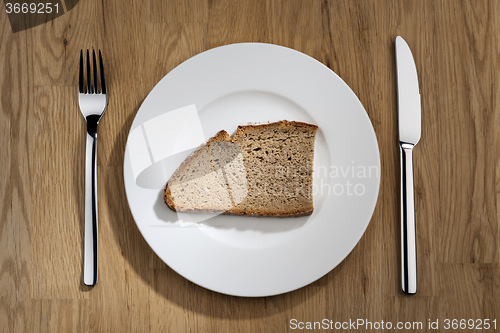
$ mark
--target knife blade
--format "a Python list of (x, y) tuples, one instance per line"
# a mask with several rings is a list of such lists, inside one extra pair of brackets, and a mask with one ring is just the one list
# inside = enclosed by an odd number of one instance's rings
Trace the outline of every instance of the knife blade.
[(421, 135), (421, 110), (419, 89), (417, 72), (415, 62), (409, 46), (402, 37), (398, 36), (395, 41), (396, 53), (397, 80), (398, 102), (398, 116), (399, 138), (401, 165), (401, 235), (402, 291), (407, 294), (414, 295), (417, 291), (416, 234), (414, 199), (413, 154), (413, 149), (420, 139)]

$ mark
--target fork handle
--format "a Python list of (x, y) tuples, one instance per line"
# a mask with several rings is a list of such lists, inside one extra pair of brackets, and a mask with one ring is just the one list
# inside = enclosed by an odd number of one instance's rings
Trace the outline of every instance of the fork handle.
[(401, 163), (401, 235), (402, 291), (406, 294), (414, 295), (417, 291), (417, 274), (416, 251), (416, 235), (415, 220), (414, 197), (413, 163), (412, 152), (414, 146), (410, 144), (400, 143)]
[(97, 124), (93, 124), (87, 123), (86, 157), (85, 184), (85, 221), (84, 244), (84, 284), (91, 286), (97, 284), (98, 268), (98, 217), (97, 184), (96, 152), (97, 134)]

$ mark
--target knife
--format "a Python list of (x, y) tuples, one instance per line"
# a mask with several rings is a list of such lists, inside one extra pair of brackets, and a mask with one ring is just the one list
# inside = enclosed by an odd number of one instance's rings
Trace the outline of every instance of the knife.
[(402, 291), (407, 294), (414, 295), (417, 291), (416, 245), (414, 197), (413, 159), (412, 154), (413, 149), (420, 139), (421, 135), (421, 110), (418, 78), (415, 63), (411, 51), (409, 47), (402, 37), (398, 36), (395, 41), (397, 74), (398, 108), (399, 138), (401, 165), (401, 249), (402, 271)]

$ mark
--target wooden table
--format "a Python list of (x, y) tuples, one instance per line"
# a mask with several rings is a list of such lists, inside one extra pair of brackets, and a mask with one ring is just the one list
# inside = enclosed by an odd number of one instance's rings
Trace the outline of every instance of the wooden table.
[[(187, 0), (158, 1), (82, 0), (75, 8), (54, 21), (13, 34), (6, 13), (0, 13), (0, 179), (0, 332), (130, 332), (279, 332), (292, 330), (291, 319), (303, 322), (327, 319), (340, 322), (361, 319), (377, 322), (423, 322), (423, 329), (406, 331), (427, 331), (428, 320), (438, 320), (442, 332), (447, 319), (495, 319), (500, 327), (500, 215), (500, 1), (382, 1), (259, 0), (251, 1)], [(181, 62), (207, 49), (231, 43), (250, 41), (273, 43), (296, 49), (318, 59), (345, 80), (362, 102), (374, 126), (380, 148), (382, 172), (379, 199), (369, 227), (352, 253), (335, 270), (305, 288), (282, 295), (264, 298), (238, 298), (212, 292), (185, 280), (160, 261), (142, 238), (129, 211), (124, 189), (122, 169), (127, 132), (141, 103), (158, 81)], [(416, 296), (407, 297), (400, 292), (399, 267), (399, 154), (397, 140), (396, 84), (394, 38), (403, 35), (412, 49), (419, 73), (422, 102), (422, 139), (415, 151), (415, 163), (419, 290)], [(94, 289), (82, 284), (85, 126), (77, 104), (77, 65), (80, 50), (95, 47), (103, 51), (110, 94), (109, 107), (99, 127), (98, 170), (100, 233), (99, 283)]]

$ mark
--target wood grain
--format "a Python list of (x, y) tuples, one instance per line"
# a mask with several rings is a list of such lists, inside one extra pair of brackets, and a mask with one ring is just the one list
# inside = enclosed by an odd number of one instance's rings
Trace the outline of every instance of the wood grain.
[(31, 59), (26, 41), (29, 33), (23, 32), (13, 35), (4, 30), (1, 35), (0, 48), (0, 55), (4, 60), (0, 65), (1, 88), (2, 94), (0, 98), (1, 113), (2, 157), (0, 174), (4, 180), (0, 188), (0, 196), (2, 200), (0, 206), (1, 217), (0, 228), (0, 330), (8, 332), (24, 332), (28, 327), (27, 319), (31, 311), (31, 307), (29, 290), (30, 286), (30, 233), (29, 226), (30, 220), (32, 183), (30, 181), (30, 155), (28, 142), (29, 134), (28, 122), (30, 110), (33, 106), (33, 81), (29, 74)]
[[(290, 331), (289, 319), (305, 321), (364, 319), (375, 321), (422, 321), (422, 331), (440, 332), (427, 327), (427, 320), (462, 319), (500, 319), (500, 2), (496, 1), (259, 0), (255, 1), (200, 0), (176, 1), (144, 0), (124, 3), (118, 0), (80, 1), (70, 12), (48, 23), (13, 34), (4, 11), (0, 15), (0, 179), (0, 332), (279, 332)], [(129, 211), (123, 185), (123, 158), (127, 134), (138, 108), (151, 89), (167, 73), (187, 59), (210, 48), (231, 43), (254, 41), (288, 46), (316, 58), (341, 76), (362, 102), (374, 126), (381, 154), (381, 183), (378, 201), (370, 226), (351, 254), (333, 271), (307, 287), (282, 295), (264, 298), (240, 298), (215, 293), (193, 284), (175, 273), (154, 254), (140, 234)], [(418, 295), (411, 297), (401, 295), (399, 276), (399, 154), (398, 150), (394, 37), (401, 34), (413, 50), (419, 75), (422, 100), (422, 138), (415, 151), (416, 200), (419, 283)], [(82, 284), (83, 231), (84, 123), (77, 104), (77, 62), (81, 48), (102, 49), (110, 92), (109, 107), (99, 126), (98, 171), (100, 230), (99, 284), (93, 289)]]

